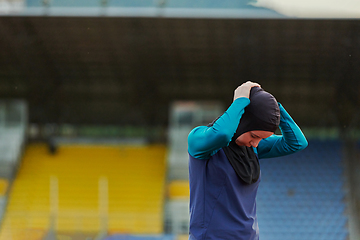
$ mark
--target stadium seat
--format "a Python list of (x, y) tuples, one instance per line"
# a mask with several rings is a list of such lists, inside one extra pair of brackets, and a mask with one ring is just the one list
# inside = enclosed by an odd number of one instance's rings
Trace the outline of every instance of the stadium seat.
[[(50, 154), (46, 145), (38, 144), (33, 144), (27, 147), (21, 166), (12, 188), (0, 235), (0, 239), (8, 240), (9, 234), (14, 236), (35, 230), (46, 232), (53, 223), (56, 232), (99, 232), (104, 220), (107, 225), (107, 230), (111, 233), (158, 234), (163, 231), (163, 209), (165, 190), (165, 161), (166, 151), (165, 146), (160, 145), (142, 146), (89, 146), (85, 145), (73, 146), (69, 145), (60, 146), (56, 154)], [(12, 238), (16, 240), (25, 238)]]
[(6, 179), (0, 179), (0, 197), (5, 195), (7, 191), (8, 187), (8, 180)]
[(189, 188), (189, 182), (184, 180), (175, 180), (171, 182), (170, 182), (168, 186), (168, 196), (170, 200), (179, 199), (189, 199), (190, 195)]
[(279, 158), (261, 160), (262, 178), (257, 197), (257, 208), (261, 238), (265, 240), (276, 240), (280, 239), (295, 240), (317, 240), (321, 239), (332, 240), (346, 240), (348, 233), (346, 227), (347, 219), (344, 214), (345, 210), (345, 204), (343, 200), (345, 196), (343, 185), (341, 154), (341, 143), (338, 141), (328, 141), (312, 140), (306, 149), (296, 154)]

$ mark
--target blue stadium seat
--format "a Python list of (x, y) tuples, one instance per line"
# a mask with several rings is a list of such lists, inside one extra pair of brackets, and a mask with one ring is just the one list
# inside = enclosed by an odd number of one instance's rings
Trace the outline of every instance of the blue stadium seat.
[(257, 200), (257, 204), (260, 232), (263, 240), (276, 240), (280, 239), (295, 240), (317, 240), (321, 239), (332, 240), (345, 240), (348, 234), (346, 227), (347, 218), (344, 214), (345, 210), (343, 182), (343, 169), (341, 159), (341, 145), (340, 141), (314, 141), (309, 141), (309, 146), (301, 152), (292, 155), (279, 158), (261, 160), (260, 163), (262, 170), (262, 180), (259, 189)]

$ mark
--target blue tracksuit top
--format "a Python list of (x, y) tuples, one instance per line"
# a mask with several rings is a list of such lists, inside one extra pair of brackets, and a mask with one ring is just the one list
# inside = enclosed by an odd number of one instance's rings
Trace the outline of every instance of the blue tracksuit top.
[[(192, 130), (188, 137), (189, 167), (190, 197), (190, 224), (189, 239), (194, 240), (259, 240), (259, 233), (256, 212), (256, 197), (257, 191), (261, 178), (255, 183), (250, 185), (243, 183), (231, 166), (222, 148), (228, 145), (232, 138), (236, 130), (246, 106), (250, 103), (250, 99), (242, 97), (235, 100), (227, 110), (211, 127), (203, 126), (197, 127)], [(308, 145), (307, 141), (300, 129), (280, 103), (280, 128), (282, 135), (273, 135), (260, 141), (257, 148), (253, 148), (259, 159), (264, 158), (278, 157), (290, 154), (303, 149)]]

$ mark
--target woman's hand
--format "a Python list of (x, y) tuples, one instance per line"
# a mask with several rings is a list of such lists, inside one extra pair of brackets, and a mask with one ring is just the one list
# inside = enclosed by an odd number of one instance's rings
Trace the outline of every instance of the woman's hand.
[(234, 102), (237, 98), (244, 97), (249, 98), (251, 88), (254, 87), (261, 87), (258, 83), (250, 82), (252, 81), (248, 81), (236, 88), (236, 90), (234, 92)]

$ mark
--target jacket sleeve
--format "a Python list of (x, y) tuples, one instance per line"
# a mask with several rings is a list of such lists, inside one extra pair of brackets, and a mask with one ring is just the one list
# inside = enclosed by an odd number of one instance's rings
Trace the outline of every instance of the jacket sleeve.
[(188, 138), (188, 151), (190, 155), (196, 158), (201, 159), (207, 159), (214, 155), (217, 151), (223, 147), (228, 145), (237, 129), (241, 117), (244, 112), (244, 108), (251, 102), (248, 98), (243, 97), (235, 100), (221, 117), (218, 118), (212, 126), (200, 126), (195, 128), (189, 133)]
[(280, 114), (280, 122), (279, 127), (281, 131), (282, 135), (273, 135), (267, 138), (260, 141), (258, 146), (257, 151), (259, 158), (268, 158), (284, 156), (304, 149), (309, 145), (304, 135), (299, 127), (291, 117), (279, 102)]

